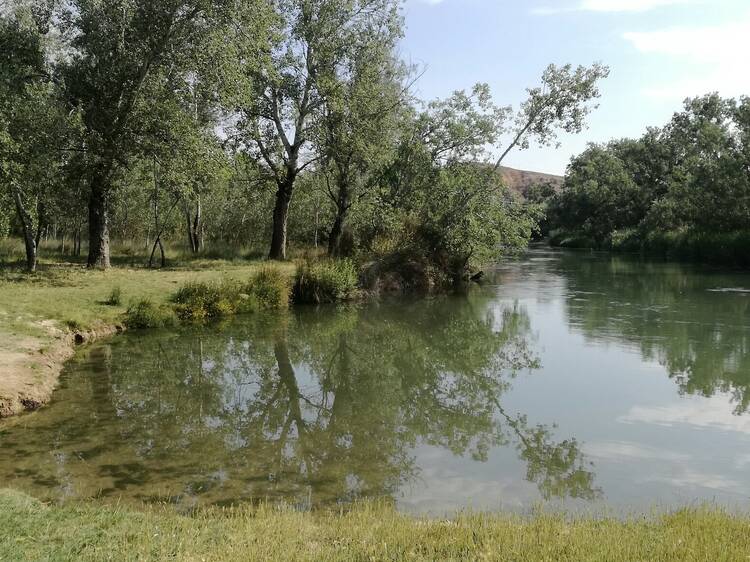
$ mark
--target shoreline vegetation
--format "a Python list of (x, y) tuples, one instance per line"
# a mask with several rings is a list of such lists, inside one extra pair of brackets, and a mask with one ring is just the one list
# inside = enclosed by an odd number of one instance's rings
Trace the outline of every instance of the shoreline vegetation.
[(301, 512), (288, 507), (264, 505), (237, 508), (201, 510), (184, 516), (167, 507), (158, 506), (136, 511), (122, 506), (46, 505), (20, 492), (0, 489), (0, 560), (54, 560), (58, 561), (115, 560), (175, 560), (190, 561), (273, 560), (448, 560), (587, 561), (630, 562), (636, 560), (687, 561), (745, 561), (750, 550), (750, 518), (710, 507), (686, 509), (668, 514), (619, 519), (537, 514), (527, 517), (504, 514), (461, 513), (450, 519), (417, 517), (397, 512), (393, 506), (380, 502), (363, 502), (350, 507)]
[(682, 109), (663, 127), (651, 127), (639, 138), (614, 140), (604, 144), (593, 144), (570, 161), (561, 188), (535, 189), (530, 198), (545, 208), (545, 217), (541, 229), (554, 245), (637, 253), (677, 260), (750, 267), (750, 232), (748, 228), (750, 179), (750, 97), (724, 98), (716, 93), (686, 100)]
[(75, 353), (76, 347), (126, 330), (166, 328), (216, 321), (239, 314), (250, 314), (261, 311), (285, 311), (293, 305), (319, 305), (370, 298), (382, 292), (429, 291), (443, 287), (431, 274), (412, 265), (406, 274), (389, 267), (385, 273), (367, 264), (361, 274), (353, 260), (306, 256), (296, 261), (236, 260), (192, 259), (168, 268), (153, 270), (141, 266), (117, 267), (104, 271), (88, 269), (62, 261), (43, 262), (36, 273), (30, 275), (11, 268), (0, 269), (0, 350), (0, 419), (39, 409), (50, 401), (65, 362)]
[[(255, 261), (243, 262), (212, 260), (195, 260), (177, 267), (155, 271), (143, 268), (119, 267), (107, 271), (89, 270), (67, 263), (47, 263), (33, 277), (7, 269), (0, 276), (0, 370), (3, 374), (0, 384), (0, 418), (38, 409), (49, 401), (65, 361), (74, 354), (76, 346), (118, 333), (128, 328), (160, 327), (167, 321), (176, 323), (178, 303), (169, 302), (175, 293), (190, 287), (229, 287), (270, 275), (269, 280), (258, 285), (259, 289), (272, 287), (275, 282), (278, 290), (261, 296), (263, 300), (249, 297), (244, 311), (272, 306), (271, 298), (283, 299), (287, 286), (285, 278), (293, 279), (294, 264)], [(194, 321), (201, 320), (209, 303), (196, 300), (181, 307), (186, 321), (191, 313)], [(224, 308), (223, 313), (234, 313), (230, 308)], [(219, 306), (229, 306), (223, 302), (217, 302)]]
[(562, 231), (552, 232), (548, 240), (551, 247), (567, 249), (588, 249), (615, 253), (638, 254), (647, 257), (674, 261), (745, 268), (750, 267), (750, 254), (747, 250), (750, 246), (750, 232), (740, 231), (724, 233), (694, 232), (685, 230), (651, 234), (641, 240), (635, 232), (616, 232), (609, 238), (601, 242), (580, 233)]

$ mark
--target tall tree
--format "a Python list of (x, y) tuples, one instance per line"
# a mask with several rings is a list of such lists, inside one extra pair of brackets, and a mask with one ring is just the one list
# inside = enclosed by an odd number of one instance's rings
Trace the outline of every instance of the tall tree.
[(71, 119), (62, 109), (48, 66), (45, 34), (48, 29), (48, 13), (29, 10), (27, 6), (17, 5), (12, 13), (0, 17), (0, 180), (15, 209), (24, 240), (27, 270), (32, 271), (36, 269), (38, 247), (43, 217), (53, 184), (60, 182), (59, 170), (64, 163), (64, 155), (61, 149)]
[(324, 103), (323, 82), (339, 64), (344, 62), (362, 34), (366, 34), (375, 21), (379, 21), (383, 13), (390, 13), (394, 8), (393, 0), (274, 0), (273, 5), (276, 12), (276, 24), (273, 44), (261, 70), (251, 68), (250, 73), (254, 82), (254, 96), (242, 109), (243, 117), (240, 128), (248, 142), (248, 147), (276, 185), (275, 203), (269, 257), (273, 259), (286, 259), (287, 223), (296, 180), (301, 172), (321, 158), (310, 150), (314, 123)]
[(91, 267), (109, 267), (109, 203), (118, 172), (138, 150), (137, 139), (140, 133), (141, 119), (149, 109), (139, 105), (145, 85), (157, 68), (177, 64), (191, 64), (182, 54), (184, 50), (191, 50), (214, 25), (222, 20), (226, 6), (220, 0), (165, 0), (158, 2), (143, 0), (73, 0), (69, 5), (66, 17), (68, 31), (72, 37), (73, 56), (66, 72), (69, 100), (81, 109), (86, 130), (85, 146), (89, 163), (89, 251), (87, 263)]
[(382, 10), (364, 33), (359, 34), (348, 58), (331, 69), (323, 82), (324, 98), (315, 150), (322, 156), (321, 170), (325, 178), (326, 192), (334, 206), (334, 217), (328, 236), (328, 254), (335, 257), (347, 253), (348, 249), (342, 248), (342, 239), (351, 210), (366, 196), (371, 195), (379, 180), (379, 173), (392, 155), (407, 103), (408, 86), (404, 83), (408, 73), (407, 68), (395, 56), (396, 43), (402, 35), (402, 20), (394, 5), (391, 10)]
[(559, 67), (550, 64), (542, 74), (541, 85), (527, 89), (528, 97), (521, 105), (516, 117), (511, 140), (504, 148), (495, 165), (497, 171), (507, 155), (517, 148), (527, 149), (533, 141), (545, 147), (555, 143), (559, 130), (569, 133), (580, 133), (583, 129), (587, 115), (595, 108), (590, 102), (600, 96), (598, 83), (609, 75), (609, 68), (598, 62), (589, 67), (579, 66), (575, 69), (570, 64)]

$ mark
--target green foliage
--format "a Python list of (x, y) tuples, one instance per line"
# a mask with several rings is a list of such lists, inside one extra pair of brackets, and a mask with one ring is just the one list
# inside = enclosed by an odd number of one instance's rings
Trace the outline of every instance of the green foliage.
[(175, 313), (181, 321), (201, 321), (221, 318), (237, 313), (240, 296), (239, 288), (235, 283), (225, 282), (219, 283), (207, 283), (195, 282), (184, 285), (172, 296), (171, 300), (174, 304)]
[(226, 280), (219, 282), (191, 282), (184, 285), (171, 297), (175, 313), (180, 320), (188, 322), (199, 322), (224, 318), (235, 314), (248, 313), (264, 309), (282, 310), (288, 307), (290, 292), (288, 277), (276, 268), (264, 267), (245, 284), (232, 280)]
[(158, 305), (149, 299), (141, 299), (130, 304), (125, 315), (125, 325), (131, 329), (138, 329), (161, 328), (172, 326), (175, 322), (175, 318), (174, 314), (170, 308), (164, 305)]
[(293, 290), (293, 299), (296, 304), (309, 304), (330, 303), (352, 299), (357, 295), (358, 275), (357, 268), (351, 260), (342, 259), (340, 260), (328, 260), (316, 262), (304, 262), (298, 265)]
[(120, 286), (116, 286), (112, 288), (112, 289), (109, 295), (105, 301), (105, 304), (112, 306), (119, 306), (122, 301), (122, 290)]
[(566, 245), (584, 243), (589, 246), (627, 251), (644, 251), (670, 257), (745, 264), (748, 260), (743, 242), (747, 238), (750, 194), (750, 140), (749, 99), (725, 99), (714, 94), (685, 101), (685, 107), (663, 129), (651, 129), (639, 140), (622, 139), (603, 145), (593, 145), (571, 161), (561, 193), (549, 205), (548, 219), (555, 232), (552, 242)]
[[(457, 278), (506, 251), (513, 251), (527, 242), (540, 215), (535, 205), (524, 208), (503, 189), (491, 166), (504, 133), (514, 133), (504, 152), (536, 142), (550, 145), (558, 131), (580, 132), (606, 67), (550, 66), (514, 116), (511, 108), (495, 104), (486, 83), (455, 92), (445, 99), (422, 104), (409, 94), (415, 70), (402, 60), (397, 49), (405, 28), (399, 0), (286, 0), (268, 3), (261, 0), (68, 1), (25, 0), (11, 3), (0, 20), (0, 234), (24, 235), (29, 270), (35, 263), (35, 247), (42, 238), (72, 239), (76, 259), (88, 244), (88, 266), (109, 268), (110, 245), (127, 244), (135, 257), (166, 247), (172, 265), (176, 246), (184, 245), (191, 256), (240, 257), (247, 248), (285, 260), (286, 248), (327, 247), (330, 257), (380, 258), (389, 250)], [(210, 315), (228, 313), (232, 307), (219, 299)]]
[(271, 267), (263, 267), (250, 281), (244, 288), (244, 289), (254, 300), (261, 309), (281, 310), (288, 308), (291, 294), (290, 281), (289, 277), (277, 268)]

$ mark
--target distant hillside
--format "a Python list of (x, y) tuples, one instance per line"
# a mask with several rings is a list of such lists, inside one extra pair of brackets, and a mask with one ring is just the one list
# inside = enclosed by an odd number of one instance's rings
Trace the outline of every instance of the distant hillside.
[(500, 172), (504, 181), (510, 189), (520, 194), (525, 196), (528, 189), (533, 185), (541, 183), (549, 183), (553, 185), (556, 191), (561, 188), (563, 181), (563, 177), (549, 174), (515, 169), (506, 167), (501, 167)]

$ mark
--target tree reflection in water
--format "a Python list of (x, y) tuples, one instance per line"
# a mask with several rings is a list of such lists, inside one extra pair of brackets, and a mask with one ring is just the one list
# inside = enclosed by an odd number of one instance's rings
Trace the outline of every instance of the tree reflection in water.
[(186, 505), (281, 499), (307, 507), (368, 497), (397, 497), (402, 486), (420, 477), (414, 447), (424, 443), (482, 463), (494, 447), (513, 446), (527, 466), (525, 478), (537, 484), (542, 496), (593, 499), (599, 495), (594, 476), (574, 438), (556, 442), (552, 427), (530, 424), (525, 415), (505, 411), (501, 399), (516, 375), (536, 368), (538, 361), (530, 347), (531, 331), (528, 315), (519, 306), (494, 310), (481, 297), (322, 309), (297, 309), (286, 318), (250, 317), (225, 326), (180, 333), (132, 334), (95, 347), (72, 365), (54, 404), (25, 423), (6, 428), (0, 435), (5, 455), (0, 464), (0, 474), (41, 497), (102, 495), (140, 500), (180, 501)]
[(736, 273), (682, 264), (650, 262), (615, 256), (581, 259), (580, 255), (562, 253), (555, 267), (563, 273), (568, 289), (566, 307), (569, 324), (594, 341), (612, 341), (639, 349), (644, 360), (658, 361), (683, 392), (710, 397), (718, 391), (731, 394), (735, 407), (735, 414), (745, 414), (750, 406), (750, 331), (747, 320), (750, 310), (750, 298), (746, 292), (736, 290), (736, 284), (748, 282)]

